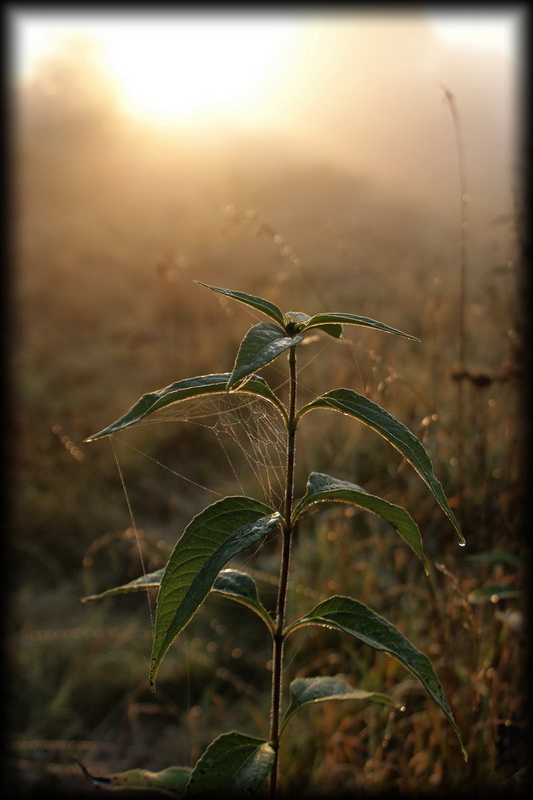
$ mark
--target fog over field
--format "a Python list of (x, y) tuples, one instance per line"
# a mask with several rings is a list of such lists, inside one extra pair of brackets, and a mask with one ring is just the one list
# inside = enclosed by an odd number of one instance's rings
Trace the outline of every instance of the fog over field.
[[(192, 136), (196, 153), (205, 148), (220, 165), (234, 163), (234, 171), (254, 173), (258, 179), (271, 173), (274, 160), (285, 152), (290, 164), (303, 159), (328, 163), (393, 198), (419, 205), (450, 223), (457, 221), (458, 191), (457, 147), (450, 109), (445, 101), (444, 88), (452, 92), (461, 122), (472, 219), (483, 223), (510, 210), (510, 194), (521, 181), (522, 157), (520, 142), (522, 117), (521, 98), (522, 51), (519, 38), (512, 54), (442, 43), (425, 13), (343, 12), (293, 14), (297, 24), (296, 34), (288, 41), (267, 95), (254, 97), (246, 114), (226, 116), (207, 111), (194, 127), (177, 125), (159, 131), (176, 144)], [(189, 74), (161, 73), (159, 77), (171, 93), (190, 79), (196, 68), (193, 62)], [(207, 51), (198, 56), (214, 73), (220, 66), (217, 54)], [(102, 82), (84, 87), (96, 97)], [(75, 46), (69, 55), (75, 65)], [(84, 62), (82, 47), (78, 66)]]
[[(347, 17), (340, 16), (310, 24), (316, 46), (309, 49), (288, 78), (280, 97), (287, 131), (321, 158), (328, 158), (355, 173), (376, 181), (387, 191), (392, 191), (409, 200), (420, 200), (445, 214), (455, 212), (457, 197), (457, 154), (450, 112), (443, 100), (443, 85), (454, 95), (460, 116), (473, 212), (486, 217), (508, 211), (509, 189), (515, 185), (522, 156), (515, 151), (521, 124), (519, 53), (514, 64), (501, 55), (441, 44), (426, 20), (405, 15), (395, 19), (364, 14)], [(293, 93), (291, 85), (303, 87)]]

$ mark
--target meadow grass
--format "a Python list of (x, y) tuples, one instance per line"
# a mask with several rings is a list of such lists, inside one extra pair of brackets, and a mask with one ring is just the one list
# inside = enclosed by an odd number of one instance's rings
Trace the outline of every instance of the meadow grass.
[[(268, 642), (249, 613), (212, 596), (166, 659), (155, 698), (148, 690), (151, 615), (146, 598), (116, 598), (96, 606), (79, 604), (80, 597), (135, 578), (142, 572), (162, 567), (183, 523), (206, 503), (206, 486), (225, 494), (234, 476), (222, 467), (234, 444), (221, 445), (211, 429), (183, 422), (161, 423), (114, 444), (134, 514), (135, 533), (112, 449), (105, 443), (83, 445), (83, 438), (126, 410), (144, 392), (186, 376), (229, 369), (244, 325), (235, 306), (215, 297), (227, 314), (222, 335), (196, 278), (261, 295), (290, 309), (295, 297), (308, 313), (334, 308), (377, 318), (421, 338), (421, 345), (360, 331), (335, 348), (321, 336), (301, 350), (301, 401), (335, 386), (349, 386), (385, 406), (423, 440), (452, 505), (460, 495), (467, 548), (459, 549), (420, 483), (374, 434), (326, 417), (303, 420), (299, 481), (316, 468), (356, 482), (412, 510), (435, 568), (429, 581), (401, 544), (363, 513), (350, 510), (310, 515), (298, 534), (289, 609), (323, 591), (354, 594), (380, 611), (432, 658), (462, 730), (469, 761), (465, 764), (446, 724), (408, 675), (394, 663), (320, 628), (293, 640), (287, 658), (292, 674), (305, 676), (311, 660), (314, 674), (346, 674), (358, 688), (395, 692), (407, 709), (399, 715), (380, 708), (322, 704), (291, 721), (282, 764), (283, 790), (321, 786), (324, 791), (458, 791), (499, 787), (524, 765), (527, 739), (524, 624), (523, 403), (520, 369), (521, 323), (517, 245), (512, 229), (492, 228), (471, 243), (466, 370), (456, 373), (458, 290), (456, 231), (429, 224), (422, 211), (381, 203), (356, 181), (348, 187), (327, 170), (315, 197), (288, 185), (225, 184), (222, 177), (176, 204), (173, 184), (147, 172), (142, 191), (121, 188), (137, 151), (115, 147), (116, 162), (97, 145), (74, 177), (52, 180), (61, 152), (55, 144), (46, 156), (31, 138), (20, 160), (14, 285), (15, 333), (11, 359), (14, 397), (13, 510), (11, 526), (8, 631), (10, 698), (8, 713), (14, 774), (21, 784), (86, 787), (74, 757), (97, 773), (148, 765), (153, 769), (194, 761), (213, 738), (231, 726), (255, 736), (265, 726)], [(256, 580), (269, 603), (275, 595), (273, 554), (267, 545), (256, 555)], [(464, 487), (458, 488), (455, 443), (457, 381), (463, 381)], [(62, 153), (62, 176), (76, 160), (76, 150)], [(272, 371), (273, 386), (287, 377)]]

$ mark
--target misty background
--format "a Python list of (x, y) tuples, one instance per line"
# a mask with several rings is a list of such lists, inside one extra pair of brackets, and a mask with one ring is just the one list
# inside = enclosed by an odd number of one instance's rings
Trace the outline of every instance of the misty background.
[[(366, 710), (350, 712), (344, 729), (332, 721), (322, 751), (323, 716), (294, 728), (294, 751), (318, 754), (287, 765), (293, 781), (331, 788), (420, 790), (421, 785), (455, 791), (494, 780), (499, 784), (522, 765), (524, 699), (519, 668), (523, 638), (496, 614), (520, 614), (520, 570), (523, 484), (523, 285), (521, 244), (525, 163), (522, 41), (509, 53), (443, 43), (424, 12), (354, 11), (293, 11), (300, 35), (288, 39), (270, 82), (237, 117), (206, 108), (195, 120), (158, 121), (127, 106), (98, 42), (82, 31), (67, 35), (22, 78), (15, 71), (20, 43), (11, 36), (8, 86), (12, 279), (9, 283), (12, 458), (8, 557), (10, 683), (7, 714), (15, 785), (57, 790), (70, 779), (76, 797), (87, 787), (73, 754), (97, 775), (128, 767), (188, 764), (225, 724), (254, 733), (264, 710), (254, 698), (253, 714), (240, 707), (232, 681), (221, 677), (213, 692), (210, 674), (219, 668), (258, 697), (270, 652), (246, 617), (234, 632), (235, 609), (206, 604), (205, 614), (187, 644), (169, 654), (164, 696), (151, 694), (147, 681), (151, 642), (149, 613), (145, 596), (105, 604), (79, 603), (80, 599), (162, 567), (184, 524), (218, 493), (258, 490), (242, 450), (221, 447), (217, 427), (170, 420), (89, 444), (84, 439), (123, 415), (141, 395), (183, 378), (230, 369), (250, 318), (245, 307), (196, 285), (194, 279), (264, 297), (288, 311), (342, 311), (372, 317), (421, 339), (416, 343), (361, 328), (349, 329), (341, 340), (311, 335), (302, 350), (299, 400), (335, 386), (349, 386), (385, 407), (412, 430), (427, 448), (450, 503), (461, 519), (468, 547), (460, 549), (431, 497), (379, 436), (328, 418), (303, 426), (296, 490), (316, 467), (407, 505), (424, 534), (429, 556), (445, 560), (449, 574), (439, 573), (445, 624), (440, 629), (426, 581), (395, 541), (370, 521), (339, 512), (337, 540), (319, 513), (307, 521), (320, 557), (304, 544), (295, 559), (296, 584), (314, 591), (333, 582), (340, 593), (359, 592), (380, 610), (412, 625), (418, 647), (435, 655), (470, 756), (467, 765), (414, 693), (388, 747), (366, 760), (379, 735)], [(383, 691), (404, 680), (371, 659), (330, 663), (324, 643), (322, 670), (337, 669)], [(468, 199), (462, 199), (456, 138), (447, 90), (454, 99), (463, 136)], [(193, 78), (193, 64), (181, 72), (163, 68), (157, 78), (170, 95)], [(282, 359), (263, 372), (282, 392), (286, 375)], [(257, 553), (258, 575), (276, 575), (267, 546)], [(206, 49), (195, 64), (216, 72), (220, 55)], [(461, 304), (465, 311), (464, 360), (458, 367)], [(358, 749), (345, 758), (339, 745), (354, 735)], [(147, 49), (137, 54), (148, 70), (152, 42), (147, 25)], [(307, 644), (295, 653), (294, 667), (306, 663)], [(498, 583), (505, 583), (502, 604), (492, 601)], [(220, 637), (213, 617), (229, 623)], [(242, 641), (255, 642), (249, 658)], [(466, 291), (459, 277), (467, 266)]]
[[(30, 76), (10, 84), (14, 260), (12, 361), (15, 393), (22, 398), (16, 416), (21, 440), (28, 440), (27, 469), (34, 472), (36, 446), (52, 459), (58, 438), (48, 433), (58, 424), (83, 453), (82, 440), (123, 412), (141, 393), (186, 375), (214, 370), (223, 359), (232, 364), (241, 329), (233, 308), (225, 308), (228, 343), (214, 353), (212, 309), (193, 279), (265, 296), (287, 308), (352, 310), (428, 338), (433, 371), (449, 370), (458, 353), (462, 197), (455, 130), (445, 90), (453, 95), (462, 135), (468, 196), (466, 354), (473, 367), (497, 370), (520, 338), (513, 293), (521, 279), (517, 254), (523, 208), (522, 53), (519, 48), (509, 54), (442, 44), (424, 13), (301, 13), (299, 47), (289, 45), (286, 70), (267, 99), (269, 114), (253, 109), (238, 121), (206, 111), (195, 124), (164, 124), (132, 114), (106, 70), (98, 44), (82, 33), (68, 36), (39, 61)], [(449, 332), (438, 335), (434, 308), (444, 301)], [(188, 74), (160, 74), (170, 93)], [(45, 526), (55, 526), (51, 505), (44, 502)], [(79, 526), (77, 499), (72, 507), (72, 525)], [(494, 342), (491, 326), (497, 317), (500, 326)]]
[[(461, 119), (472, 219), (486, 225), (490, 218), (509, 211), (511, 194), (519, 185), (522, 162), (521, 141), (522, 105), (522, 57), (519, 40), (511, 59), (500, 53), (442, 44), (423, 13), (360, 12), (301, 13), (300, 26), (305, 35), (287, 61), (289, 66), (268, 98), (269, 119), (254, 123), (252, 114), (248, 124), (209, 118), (208, 112), (195, 130), (177, 123), (172, 127), (126, 120), (120, 114), (120, 98), (98, 60), (98, 46), (80, 36), (65, 45), (65, 52), (43, 68), (17, 97), (15, 111), (20, 120), (16, 141), (21, 142), (31, 133), (29, 126), (58, 124), (57, 137), (77, 136), (79, 151), (87, 138), (96, 149), (99, 135), (102, 149), (108, 146), (111, 129), (117, 134), (122, 118), (124, 136), (135, 136), (136, 160), (152, 161), (163, 140), (168, 153), (187, 163), (196, 154), (200, 162), (191, 178), (214, 185), (225, 180), (228, 197), (235, 190), (231, 182), (266, 184), (279, 164), (326, 165), (372, 187), (377, 192), (406, 204), (413, 203), (448, 223), (457, 222), (458, 192), (457, 154), (454, 131), (442, 86), (453, 94)], [(188, 75), (161, 74), (170, 94)]]

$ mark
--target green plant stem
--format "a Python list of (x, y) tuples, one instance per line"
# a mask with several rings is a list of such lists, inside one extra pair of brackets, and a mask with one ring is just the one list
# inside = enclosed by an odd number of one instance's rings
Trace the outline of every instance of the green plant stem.
[(290, 385), (289, 412), (287, 434), (287, 457), (285, 491), (284, 514), (285, 521), (282, 533), (282, 547), (279, 588), (277, 602), (275, 628), (273, 638), (272, 679), (271, 720), (270, 742), (275, 754), (274, 761), (270, 777), (270, 800), (276, 798), (279, 749), (283, 662), (283, 655), (285, 615), (292, 537), (294, 527), (291, 522), (293, 495), (295, 453), (296, 413), (296, 345), (289, 350)]

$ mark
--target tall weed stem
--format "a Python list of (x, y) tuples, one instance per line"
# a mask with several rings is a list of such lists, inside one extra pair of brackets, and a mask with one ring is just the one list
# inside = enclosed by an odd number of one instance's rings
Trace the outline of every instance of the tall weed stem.
[[(467, 280), (468, 272), (468, 233), (469, 229), (468, 210), (468, 205), (470, 198), (468, 191), (466, 173), (464, 149), (460, 120), (454, 96), (447, 88), (442, 87), (452, 118), (456, 142), (458, 165), (458, 174), (461, 199), (460, 208), (460, 259), (458, 327), (458, 368), (464, 367), (466, 356), (466, 344), (467, 340), (465, 319), (466, 315)], [(457, 490), (458, 516), (460, 523), (464, 525), (464, 511), (463, 504), (464, 496), (464, 397), (463, 380), (457, 380), (457, 438), (456, 442), (457, 452)]]
[(294, 477), (296, 424), (295, 420), (296, 408), (296, 390), (297, 386), (296, 369), (296, 347), (291, 347), (289, 351), (289, 361), (290, 379), (289, 414), (287, 432), (287, 456), (284, 507), (285, 522), (282, 533), (282, 548), (279, 586), (276, 613), (276, 624), (273, 638), (271, 720), (270, 740), (275, 756), (270, 778), (270, 799), (274, 800), (277, 792), (277, 781), (279, 750), (279, 732), (282, 686), (284, 634), (286, 601), (288, 584), (293, 527), (291, 522), (292, 510)]

